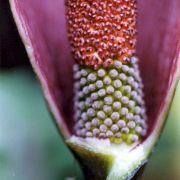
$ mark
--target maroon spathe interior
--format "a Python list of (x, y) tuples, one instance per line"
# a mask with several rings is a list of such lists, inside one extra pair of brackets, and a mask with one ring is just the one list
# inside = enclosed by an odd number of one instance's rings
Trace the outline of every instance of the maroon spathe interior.
[[(55, 103), (59, 110), (59, 113), (62, 113), (65, 121), (70, 131), (72, 132), (72, 108), (73, 94), (72, 88), (73, 84), (72, 77), (72, 67), (73, 61), (70, 55), (66, 33), (64, 6), (64, 1), (60, 0), (25, 0), (14, 0), (19, 15), (24, 24), (33, 47), (36, 60), (35, 65), (39, 68), (42, 75), (46, 80), (48, 85), (49, 91)], [(162, 0), (164, 2), (148, 0), (139, 0), (139, 18), (138, 23), (139, 29), (138, 52), (140, 59), (140, 66), (145, 88), (144, 89), (148, 113), (150, 128), (151, 130), (164, 101), (170, 83), (170, 78), (173, 74), (177, 62), (178, 46), (178, 40), (180, 36), (180, 23), (178, 6), (180, 7), (180, 0)]]
[(138, 55), (140, 59), (140, 63), (141, 73), (144, 83), (144, 87), (145, 97), (147, 108), (149, 120), (149, 130), (152, 130), (155, 121), (162, 108), (165, 103), (165, 97), (167, 96), (169, 88), (172, 82), (171, 79), (174, 74), (174, 72), (177, 67), (178, 57), (180, 50), (180, 17), (179, 19), (180, 13), (179, 9), (180, 5), (180, 0), (166, 0), (160, 1), (144, 0), (139, 0), (139, 10), (138, 31), (139, 35), (138, 46)]

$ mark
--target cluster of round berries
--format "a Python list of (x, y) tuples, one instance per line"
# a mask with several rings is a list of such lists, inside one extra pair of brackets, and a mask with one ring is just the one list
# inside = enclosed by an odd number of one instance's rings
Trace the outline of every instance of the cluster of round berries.
[(137, 62), (137, 58), (132, 57), (131, 62), (127, 65), (122, 64), (119, 60), (115, 60), (111, 68), (107, 69), (100, 68), (96, 72), (96, 70), (84, 67), (85, 66), (74, 65), (74, 79), (75, 77), (74, 91), (75, 95), (74, 99), (74, 103), (75, 135), (82, 137), (87, 137), (110, 138), (111, 142), (119, 143), (123, 141), (129, 143), (137, 142), (139, 138), (145, 135), (147, 130), (146, 116), (144, 100), (143, 101), (142, 82), (139, 73)]
[(104, 0), (98, 1), (100, 0), (66, 0), (68, 25), (68, 34), (70, 41), (72, 51), (74, 58), (78, 63), (78, 64), (90, 66), (96, 69), (100, 67), (109, 67), (113, 64), (113, 59), (121, 59), (122, 61), (127, 63), (130, 59), (135, 53), (136, 43), (136, 20), (137, 16), (136, 9), (136, 0), (111, 0), (113, 1)]

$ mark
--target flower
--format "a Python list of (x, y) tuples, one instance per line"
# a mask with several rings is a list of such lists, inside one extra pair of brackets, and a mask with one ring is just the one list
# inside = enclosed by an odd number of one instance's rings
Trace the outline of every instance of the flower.
[(180, 38), (180, 27), (179, 12), (178, 8), (179, 4), (179, 0), (174, 0), (161, 2), (148, 0), (139, 2), (138, 7), (139, 12), (138, 19), (138, 42), (137, 51), (139, 59), (139, 65), (143, 82), (148, 119), (148, 131), (145, 137), (137, 146), (130, 150), (117, 148), (112, 148), (111, 144), (106, 144), (100, 145), (90, 141), (87, 142), (83, 140), (72, 139), (74, 122), (73, 119), (73, 76), (72, 67), (74, 62), (71, 58), (67, 39), (65, 21), (64, 2), (56, 0), (53, 1), (49, 0), (44, 1), (36, 0), (10, 0), (12, 11), (19, 31), (34, 69), (40, 80), (44, 93), (56, 122), (59, 130), (67, 141), (69, 145), (74, 151), (77, 157), (85, 167), (85, 172), (89, 177), (106, 179), (124, 179), (132, 177), (137, 171), (146, 161), (158, 139), (166, 118), (167, 113), (169, 109), (180, 73)]

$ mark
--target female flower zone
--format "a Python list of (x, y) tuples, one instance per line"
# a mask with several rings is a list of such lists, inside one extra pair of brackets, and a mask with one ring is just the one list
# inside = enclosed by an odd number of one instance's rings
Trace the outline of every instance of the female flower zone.
[(71, 149), (82, 166), (87, 179), (125, 180), (135, 177), (146, 162), (161, 133), (175, 90), (180, 74), (180, 27), (179, 10), (180, 0), (165, 0), (161, 2), (148, 0), (144, 1), (130, 0), (64, 0), (45, 1), (35, 0), (10, 0), (13, 15), (33, 67), (39, 78), (46, 98), (48, 102), (58, 128), (63, 135), (67, 144)]

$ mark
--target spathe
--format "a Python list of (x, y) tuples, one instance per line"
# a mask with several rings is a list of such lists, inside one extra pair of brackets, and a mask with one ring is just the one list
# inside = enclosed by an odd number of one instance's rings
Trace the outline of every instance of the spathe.
[[(72, 67), (73, 61), (70, 55), (66, 33), (64, 6), (64, 2), (56, 0), (53, 1), (49, 0), (42, 1), (38, 0), (10, 0), (12, 11), (18, 28), (22, 38), (32, 64), (41, 82), (44, 92), (56, 121), (60, 130), (66, 139), (72, 134), (72, 102), (73, 98), (72, 93)], [(148, 1), (139, 1), (139, 9), (138, 32), (139, 36), (138, 43), (138, 52), (140, 60), (140, 65), (141, 73), (145, 88), (144, 89), (147, 106), (149, 127), (149, 132), (146, 140), (142, 143), (147, 144), (150, 140), (152, 144), (148, 144), (148, 148), (152, 149), (158, 138), (164, 124), (165, 119), (172, 100), (176, 85), (179, 78), (180, 70), (180, 27), (179, 10), (180, 4), (179, 0), (164, 0), (163, 2), (147, 0)]]

